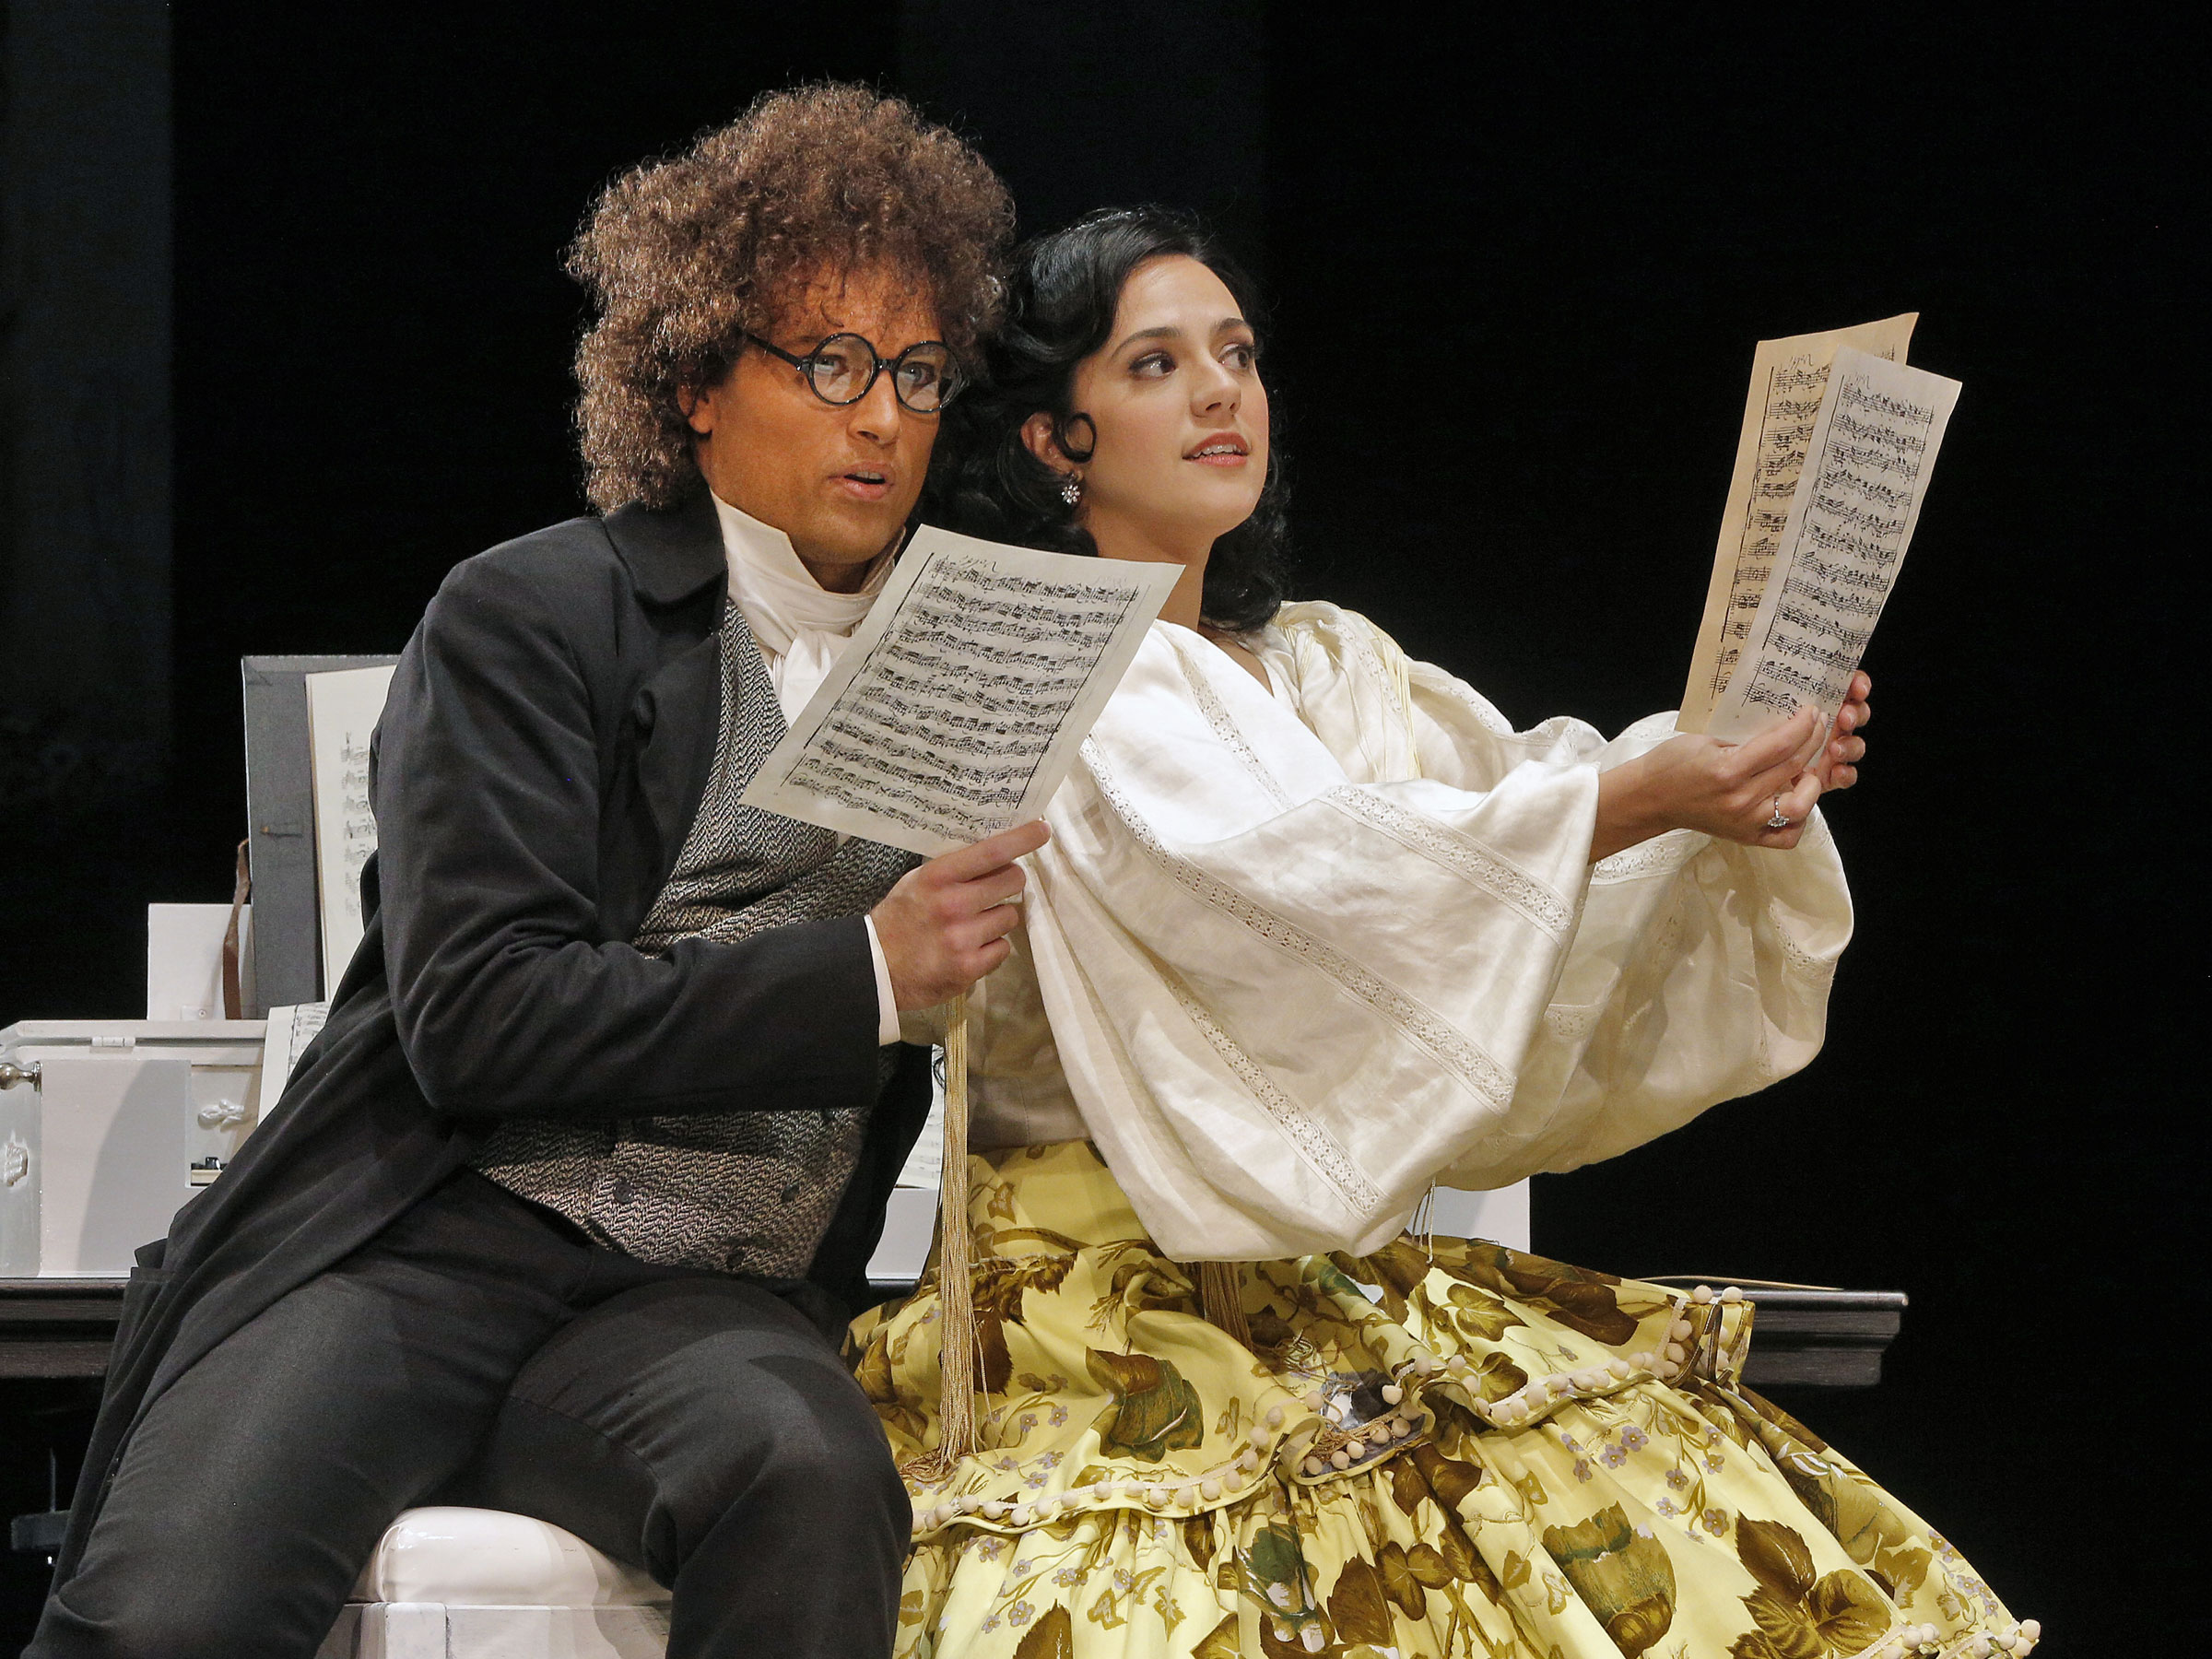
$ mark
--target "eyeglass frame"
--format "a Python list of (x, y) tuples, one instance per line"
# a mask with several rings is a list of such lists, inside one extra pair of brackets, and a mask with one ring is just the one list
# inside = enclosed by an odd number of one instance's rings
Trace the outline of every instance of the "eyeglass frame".
[[(957, 368), (957, 360), (949, 345), (937, 339), (916, 342), (902, 350), (896, 359), (884, 359), (869, 339), (853, 331), (841, 331), (823, 337), (810, 352), (794, 356), (750, 331), (740, 330), (742, 337), (799, 371), (803, 381), (818, 400), (831, 407), (851, 407), (866, 398), (885, 369), (894, 370), (894, 400), (907, 412), (924, 417), (940, 415), (966, 385)], [(867, 382), (852, 398), (841, 401), (830, 397), (818, 385), (812, 367), (829, 343), (842, 339), (855, 340), (868, 352), (871, 367)], [(949, 386), (935, 408), (917, 409), (900, 395), (895, 370), (914, 352), (931, 345), (942, 348), (947, 354), (946, 376)]]

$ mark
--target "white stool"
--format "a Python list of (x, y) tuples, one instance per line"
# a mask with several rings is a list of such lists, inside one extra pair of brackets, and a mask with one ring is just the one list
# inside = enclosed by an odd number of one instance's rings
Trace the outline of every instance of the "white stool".
[(669, 1629), (669, 1593), (642, 1571), (616, 1562), (569, 1532), (543, 1522), (502, 1512), (453, 1507), (407, 1510), (387, 1529), (317, 1659), (664, 1659)]

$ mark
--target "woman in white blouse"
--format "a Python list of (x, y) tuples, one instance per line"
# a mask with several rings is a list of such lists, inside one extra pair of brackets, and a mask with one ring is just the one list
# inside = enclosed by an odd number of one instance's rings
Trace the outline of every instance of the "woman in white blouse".
[[(946, 440), (959, 459), (935, 516), (995, 540), (1183, 565), (1184, 575), (1049, 812), (1012, 958), (971, 995), (973, 1330), (947, 1333), (935, 1281), (854, 1325), (856, 1368), (910, 1471), (916, 1517), (900, 1652), (955, 1656), (1308, 1654), (1704, 1656), (2025, 1653), (2035, 1641), (1941, 1536), (1739, 1380), (1750, 1312), (1732, 1292), (1687, 1296), (1477, 1242), (1406, 1231), (1432, 1184), (1487, 1189), (1618, 1153), (1805, 1065), (1821, 1044), (1830, 975), (1852, 929), (1849, 894), (1817, 799), (1855, 781), (1869, 688), (1862, 675), (1830, 732), (1811, 710), (1735, 747), (1644, 720), (1613, 741), (1566, 717), (1516, 733), (1478, 694), (1334, 605), (1280, 602), (1280, 495), (1246, 287), (1194, 225), (1154, 209), (1100, 214), (1024, 250), (989, 384), (971, 394)], [(981, 1380), (972, 1447), (942, 1433), (938, 1357), (945, 1341), (973, 1345)]]

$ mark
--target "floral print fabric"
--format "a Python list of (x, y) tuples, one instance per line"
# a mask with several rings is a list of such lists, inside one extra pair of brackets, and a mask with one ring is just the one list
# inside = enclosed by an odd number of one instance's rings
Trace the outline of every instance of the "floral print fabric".
[[(900, 1616), (900, 1659), (1789, 1659), (2029, 1652), (2035, 1641), (1942, 1537), (1795, 1421), (1739, 1383), (1751, 1312), (1469, 1241), (1404, 1239), (1371, 1255), (1239, 1265), (1249, 1347), (1202, 1317), (1195, 1272), (1156, 1253), (1093, 1147), (1076, 1141), (971, 1157), (983, 1448), (938, 1478), (909, 1477), (917, 1520)], [(903, 1465), (935, 1445), (939, 1301), (928, 1277), (912, 1298), (855, 1322), (849, 1354)]]

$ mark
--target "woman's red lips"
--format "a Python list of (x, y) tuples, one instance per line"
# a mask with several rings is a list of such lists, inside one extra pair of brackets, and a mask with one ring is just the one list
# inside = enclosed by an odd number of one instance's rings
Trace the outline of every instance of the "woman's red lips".
[(1232, 432), (1218, 432), (1208, 436), (1186, 453), (1184, 458), (1218, 464), (1243, 460), (1249, 456), (1249, 444), (1241, 435)]

